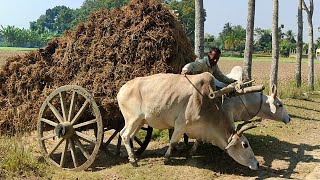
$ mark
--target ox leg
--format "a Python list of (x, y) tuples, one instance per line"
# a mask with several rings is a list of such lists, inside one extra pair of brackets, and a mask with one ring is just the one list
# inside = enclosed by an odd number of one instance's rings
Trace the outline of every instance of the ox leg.
[(142, 122), (141, 120), (137, 119), (132, 119), (128, 121), (125, 122), (134, 122), (130, 124), (126, 124), (124, 128), (120, 131), (120, 134), (126, 149), (127, 150), (129, 162), (135, 167), (139, 166), (138, 165), (135, 157), (134, 152), (130, 145), (130, 140), (134, 135), (134, 134), (140, 126), (140, 125)]
[(197, 151), (198, 147), (199, 146), (201, 142), (197, 140), (196, 140), (191, 149), (187, 155), (186, 159), (187, 157), (187, 159), (192, 157), (195, 153)]
[(185, 127), (181, 127), (175, 126), (175, 128), (172, 135), (168, 149), (165, 155), (165, 164), (171, 163), (170, 162), (170, 156), (171, 158), (172, 151), (178, 143), (180, 139), (185, 131)]

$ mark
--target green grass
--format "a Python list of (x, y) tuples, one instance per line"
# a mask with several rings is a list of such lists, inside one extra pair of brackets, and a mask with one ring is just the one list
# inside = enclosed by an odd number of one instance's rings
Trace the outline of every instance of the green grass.
[(8, 50), (12, 51), (10, 50), (15, 51), (30, 51), (38, 49), (39, 48), (30, 48), (16, 47), (0, 47), (0, 50), (6, 50), (10, 51)]
[[(318, 77), (314, 84), (314, 88), (315, 92), (310, 92), (308, 83), (303, 83), (302, 82), (301, 87), (298, 88), (297, 89), (295, 80), (287, 81), (283, 82), (279, 82), (277, 90), (277, 93), (278, 97), (283, 98), (290, 98), (303, 100), (307, 100), (309, 97), (305, 95), (310, 94), (314, 94), (320, 91), (320, 77)], [(267, 81), (263, 83), (265, 86), (265, 87), (264, 91), (266, 95), (267, 93), (265, 92), (269, 92), (269, 81)]]
[(2, 136), (0, 139), (0, 179), (4, 178), (25, 177), (42, 177), (45, 173), (45, 163), (38, 162), (37, 158), (33, 157), (31, 148), (26, 148), (20, 138), (14, 137), (10, 137)]

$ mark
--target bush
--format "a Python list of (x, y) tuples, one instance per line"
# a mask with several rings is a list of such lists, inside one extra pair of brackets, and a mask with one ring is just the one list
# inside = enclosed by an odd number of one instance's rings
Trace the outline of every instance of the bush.
[[(300, 88), (298, 88), (297, 89), (295, 80), (290, 80), (292, 81), (284, 82), (280, 82), (277, 89), (277, 93), (278, 97), (283, 98), (303, 99), (308, 99), (307, 95), (305, 94), (309, 92), (309, 87), (307, 82), (302, 84)], [(315, 83), (315, 90), (320, 90), (320, 77), (317, 77)], [(269, 92), (269, 82), (265, 82), (265, 88), (264, 92)]]
[(241, 52), (230, 51), (226, 51), (222, 53), (221, 56), (224, 57), (236, 57), (243, 58), (243, 53)]

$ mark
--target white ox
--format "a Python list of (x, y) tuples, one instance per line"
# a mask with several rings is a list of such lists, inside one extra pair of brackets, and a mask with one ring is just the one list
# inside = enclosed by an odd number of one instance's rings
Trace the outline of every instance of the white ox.
[[(287, 111), (281, 100), (277, 96), (277, 89), (274, 85), (270, 92), (270, 96), (259, 92), (251, 93), (239, 96), (224, 99), (223, 106), (226, 112), (230, 113), (230, 115), (234, 121), (247, 121), (251, 119), (256, 116), (259, 117), (274, 120), (281, 121), (285, 123), (289, 123), (291, 119), (287, 112)], [(242, 68), (239, 66), (235, 66), (227, 76), (234, 79), (238, 80), (242, 80)], [(215, 79), (216, 86), (225, 87), (226, 85), (222, 83)]]
[(129, 162), (136, 166), (138, 165), (134, 155), (133, 150), (130, 145), (130, 140), (139, 130), (144, 123), (154, 128), (161, 129), (170, 129), (175, 128), (170, 142), (169, 147), (165, 155), (165, 163), (170, 161), (171, 151), (178, 142), (182, 135), (185, 133), (191, 138), (210, 143), (217, 146), (228, 153), (237, 162), (252, 169), (258, 169), (259, 163), (258, 163), (246, 137), (241, 133), (251, 127), (243, 126), (239, 131), (235, 131), (234, 123), (221, 108), (221, 101), (217, 98), (212, 99), (207, 96), (212, 95), (212, 90), (215, 89), (214, 78), (209, 72), (196, 75), (185, 76), (177, 74), (158, 74), (146, 77), (139, 77), (127, 82), (124, 86), (121, 87), (117, 96), (119, 106), (125, 120), (125, 125), (120, 134), (128, 153)]
[[(223, 108), (234, 122), (243, 121), (248, 121), (255, 116), (268, 119), (280, 121), (284, 122), (285, 124), (289, 123), (291, 119), (287, 112), (286, 108), (284, 107), (282, 102), (277, 96), (277, 90), (275, 85), (270, 91), (270, 95), (266, 95), (261, 92), (255, 92), (233, 97), (225, 98), (222, 105)], [(243, 73), (243, 69), (239, 66), (235, 66), (227, 76), (236, 80), (242, 81)], [(199, 141), (196, 141), (193, 146), (188, 156), (190, 157), (194, 154), (198, 147), (200, 143)], [(215, 84), (219, 87), (226, 87), (227, 85), (215, 79)], [(184, 136), (186, 144), (188, 141), (187, 137)]]

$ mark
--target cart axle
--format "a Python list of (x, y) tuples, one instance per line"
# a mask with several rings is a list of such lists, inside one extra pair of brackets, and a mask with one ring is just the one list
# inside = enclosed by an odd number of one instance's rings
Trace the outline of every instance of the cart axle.
[(60, 137), (64, 138), (68, 138), (72, 136), (74, 133), (75, 135), (75, 131), (71, 123), (69, 122), (65, 122), (58, 124), (55, 128), (55, 132), (59, 139)]

